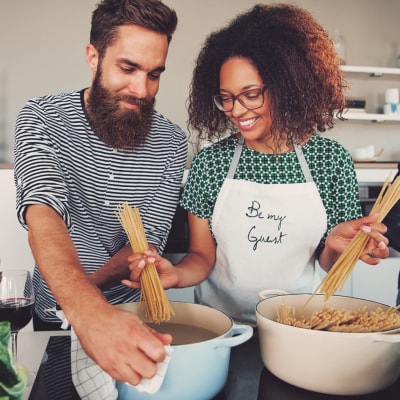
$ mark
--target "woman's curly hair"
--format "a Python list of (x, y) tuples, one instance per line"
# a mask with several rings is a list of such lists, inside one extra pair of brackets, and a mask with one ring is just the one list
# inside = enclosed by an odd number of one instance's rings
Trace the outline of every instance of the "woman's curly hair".
[(229, 58), (238, 57), (250, 60), (257, 70), (265, 86), (269, 97), (272, 122), (271, 130), (276, 138), (292, 136), (300, 143), (312, 133), (324, 131), (333, 127), (333, 120), (335, 115), (340, 118), (345, 105), (345, 97), (343, 91), (346, 86), (340, 66), (340, 62), (334, 48), (334, 44), (327, 33), (316, 21), (309, 12), (295, 6), (282, 4), (270, 5), (258, 4), (247, 12), (238, 16), (225, 27), (208, 36), (198, 56), (190, 88), (188, 107), (189, 116), (187, 128), (196, 130), (200, 138), (215, 140), (236, 130), (233, 125), (223, 112), (219, 111), (212, 102), (212, 95), (219, 93), (219, 75), (221, 67)]

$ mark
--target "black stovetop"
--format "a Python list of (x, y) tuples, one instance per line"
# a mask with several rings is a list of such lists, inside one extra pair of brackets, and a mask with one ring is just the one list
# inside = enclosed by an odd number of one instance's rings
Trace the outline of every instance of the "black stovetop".
[[(39, 370), (30, 395), (29, 400), (81, 400), (74, 387), (71, 376), (70, 340), (70, 336), (52, 336), (49, 340), (43, 360)], [(265, 368), (263, 368), (260, 375), (258, 391), (258, 400), (400, 400), (400, 379), (387, 389), (376, 393), (366, 395), (354, 396), (344, 396), (330, 395), (313, 392), (296, 387), (284, 382), (276, 377)], [(212, 400), (229, 400), (221, 393)]]

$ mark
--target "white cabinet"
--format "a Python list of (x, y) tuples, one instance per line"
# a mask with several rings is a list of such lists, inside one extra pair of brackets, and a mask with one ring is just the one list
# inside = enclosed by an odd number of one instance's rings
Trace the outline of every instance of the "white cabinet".
[[(385, 153), (393, 152), (392, 161), (398, 161), (400, 145), (400, 115), (386, 115), (380, 112), (384, 102), (384, 90), (390, 87), (400, 87), (400, 68), (389, 68), (343, 65), (341, 68), (350, 87), (350, 97), (358, 97), (365, 98), (367, 102), (366, 112), (348, 112), (343, 115), (349, 121), (343, 121), (343, 133), (352, 135), (354, 139), (353, 147), (375, 141), (376, 148), (385, 148)], [(376, 266), (372, 266), (359, 261), (355, 267), (351, 276), (339, 294), (348, 295), (375, 301), (394, 306), (396, 301), (400, 263), (400, 257), (389, 257)], [(392, 178), (397, 171), (397, 167), (395, 163), (394, 169), (390, 171), (391, 166), (387, 165), (387, 169), (378, 169), (371, 166), (367, 169), (357, 169), (358, 178), (360, 182), (375, 182), (375, 175), (380, 177), (376, 181), (384, 181), (391, 171)], [(383, 124), (368, 124), (368, 122), (378, 122)]]
[[(396, 304), (399, 270), (400, 272), (400, 257), (390, 257), (383, 260), (377, 265), (373, 266), (360, 261), (358, 261), (342, 290), (337, 291), (335, 294), (371, 300), (391, 306), (395, 306)], [(321, 280), (325, 277), (326, 273), (320, 269)]]
[[(371, 83), (378, 80), (382, 83), (384, 81), (395, 87), (400, 87), (400, 68), (391, 68), (375, 67), (342, 65), (342, 70), (345, 74), (351, 89), (353, 86), (351, 81), (355, 78), (362, 81), (364, 85), (364, 91), (369, 85), (372, 92), (374, 89)], [(369, 112), (365, 113), (361, 112), (345, 112), (344, 117), (349, 120), (361, 121), (384, 122), (384, 121), (391, 122), (400, 122), (400, 115), (386, 115), (382, 113), (377, 113), (377, 109), (375, 112)], [(375, 101), (372, 107), (377, 108), (379, 103)]]
[(399, 116), (395, 115), (387, 115), (380, 113), (362, 113), (352, 112), (348, 111), (348, 112), (343, 113), (343, 117), (348, 120), (362, 121), (381, 122), (400, 122), (400, 114)]
[(380, 264), (374, 266), (366, 264), (361, 261), (358, 262), (352, 274), (352, 280), (351, 284), (352, 288), (352, 296), (375, 301), (395, 307), (397, 294), (398, 279), (400, 268), (400, 257), (390, 257), (384, 260), (381, 260)]
[(358, 110), (354, 113), (349, 110), (343, 114), (344, 120), (336, 119), (334, 128), (324, 133), (325, 136), (339, 142), (355, 156), (357, 149), (363, 148), (373, 145), (379, 156), (375, 159), (381, 162), (398, 162), (400, 158), (400, 115), (386, 115), (382, 113), (385, 101), (385, 91), (390, 88), (400, 88), (400, 68), (388, 68), (341, 65), (348, 88), (344, 90), (347, 98), (366, 100), (365, 110)]

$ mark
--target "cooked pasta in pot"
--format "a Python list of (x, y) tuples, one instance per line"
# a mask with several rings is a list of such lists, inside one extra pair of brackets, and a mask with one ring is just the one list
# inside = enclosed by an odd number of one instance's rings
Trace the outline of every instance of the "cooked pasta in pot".
[(366, 332), (380, 332), (393, 329), (400, 328), (400, 313), (398, 308), (388, 307), (386, 311), (379, 307), (372, 311), (368, 311), (364, 309), (358, 310), (351, 310), (337, 309), (325, 306), (322, 310), (315, 311), (308, 317), (297, 317), (295, 308), (289, 306), (283, 302), (277, 312), (277, 322), (288, 325), (301, 328), (330, 331), (359, 333)]

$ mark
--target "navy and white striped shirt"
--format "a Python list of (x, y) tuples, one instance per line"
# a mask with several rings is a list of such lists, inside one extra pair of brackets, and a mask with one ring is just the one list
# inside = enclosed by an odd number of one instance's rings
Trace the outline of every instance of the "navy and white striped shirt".
[[(104, 264), (129, 241), (116, 215), (117, 207), (126, 200), (131, 207), (139, 207), (148, 241), (162, 253), (165, 246), (178, 200), (187, 153), (186, 133), (155, 110), (150, 133), (143, 147), (137, 150), (119, 150), (104, 144), (93, 132), (84, 113), (83, 90), (79, 92), (64, 93), (54, 96), (46, 96), (30, 100), (18, 115), (15, 136), (15, 179), (17, 190), (17, 212), (20, 223), (26, 228), (25, 213), (27, 206), (34, 204), (45, 204), (54, 208), (64, 219), (76, 248), (81, 262), (87, 273), (91, 274)], [(36, 296), (36, 312), (43, 321), (60, 322), (53, 312), (44, 311), (55, 306), (55, 299), (35, 266), (34, 281)], [(121, 284), (103, 293), (109, 302), (113, 304), (137, 300), (140, 293)]]

